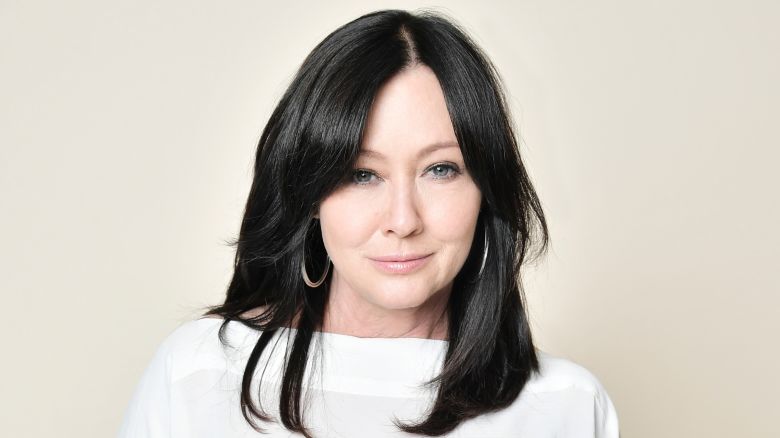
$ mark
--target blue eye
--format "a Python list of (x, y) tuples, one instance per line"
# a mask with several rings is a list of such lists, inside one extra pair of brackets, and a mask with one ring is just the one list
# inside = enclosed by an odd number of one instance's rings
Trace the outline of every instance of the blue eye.
[[(440, 163), (433, 165), (430, 169), (430, 171), (434, 172), (434, 179), (450, 179), (455, 177), (459, 172), (460, 174), (459, 170), (456, 166), (444, 163)], [(446, 171), (442, 174), (435, 171), (443, 169), (452, 171), (448, 173)]]
[[(360, 185), (364, 185), (368, 184), (370, 180), (370, 176), (374, 175), (373, 173), (367, 170), (363, 169), (357, 169), (352, 172), (351, 178), (353, 183)], [(366, 179), (361, 179), (361, 178), (369, 177)]]

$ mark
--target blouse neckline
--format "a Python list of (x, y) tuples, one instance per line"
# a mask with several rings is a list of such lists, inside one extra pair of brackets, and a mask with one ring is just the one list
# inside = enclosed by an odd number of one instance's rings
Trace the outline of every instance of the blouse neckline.
[[(422, 388), (422, 383), (434, 377), (442, 367), (449, 343), (444, 340), (417, 338), (367, 338), (328, 332), (315, 332), (311, 343), (319, 343), (322, 348), (317, 348), (317, 361), (325, 359), (316, 366), (321, 372), (323, 365), (328, 371), (323, 373), (318, 371), (318, 387), (332, 391), (343, 391), (359, 394), (379, 396), (412, 397), (416, 398), (430, 396), (430, 388)], [(247, 358), (261, 332), (245, 325), (238, 321), (232, 320), (228, 325), (228, 336), (238, 341)], [(294, 339), (297, 329), (283, 326), (274, 334), (274, 339), (284, 339), (281, 345), (287, 345)], [(210, 330), (215, 330), (224, 320), (220, 318), (199, 318), (214, 320)], [(272, 368), (276, 369), (281, 365), (277, 363)], [(276, 355), (277, 361), (282, 355)], [(319, 357), (319, 351), (323, 356)]]
[[(450, 341), (437, 339), (412, 337), (362, 337), (345, 334), (329, 332), (315, 331), (313, 336), (318, 337), (328, 338), (335, 342), (345, 343), (346, 342), (357, 344), (364, 343), (371, 343), (372, 345), (377, 343), (386, 344), (394, 342), (425, 343), (436, 345), (443, 347), (447, 347)], [(255, 330), (237, 320), (230, 320), (229, 327), (239, 326), (246, 330)], [(297, 333), (297, 329), (290, 327), (280, 327), (279, 332), (289, 331), (292, 335)], [(200, 320), (213, 320), (221, 324), (225, 319), (221, 318), (201, 317)]]

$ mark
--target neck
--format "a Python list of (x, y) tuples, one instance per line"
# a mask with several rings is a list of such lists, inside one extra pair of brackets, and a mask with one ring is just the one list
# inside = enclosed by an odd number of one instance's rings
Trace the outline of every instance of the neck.
[(448, 303), (451, 287), (441, 291), (432, 296), (422, 305), (414, 308), (392, 309), (381, 308), (359, 297), (352, 291), (331, 286), (329, 297), (324, 314), (322, 331), (327, 332), (367, 338), (375, 337), (390, 338), (415, 338), (447, 340), (448, 336)]

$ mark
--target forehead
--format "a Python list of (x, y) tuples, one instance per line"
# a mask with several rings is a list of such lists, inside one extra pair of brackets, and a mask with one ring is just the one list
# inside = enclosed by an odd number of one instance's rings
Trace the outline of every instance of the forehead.
[(457, 141), (441, 87), (433, 71), (428, 66), (420, 65), (401, 72), (392, 77), (379, 89), (369, 112), (361, 148), (361, 156), (380, 158), (395, 155), (422, 156), (437, 150), (457, 147)]

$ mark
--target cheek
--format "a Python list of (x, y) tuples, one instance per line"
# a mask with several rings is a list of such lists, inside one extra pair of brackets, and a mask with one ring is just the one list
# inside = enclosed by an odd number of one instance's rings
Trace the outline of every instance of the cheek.
[(359, 203), (357, 205), (346, 197), (333, 195), (322, 202), (320, 209), (320, 225), (324, 243), (329, 253), (339, 253), (342, 249), (358, 247), (371, 236), (374, 217), (373, 209)]
[(445, 193), (440, 193), (436, 200), (430, 203), (429, 213), (430, 227), (430, 232), (443, 242), (451, 242), (455, 244), (468, 244), (472, 238), (479, 213), (481, 199), (481, 195), (476, 186), (471, 185), (461, 190)]

